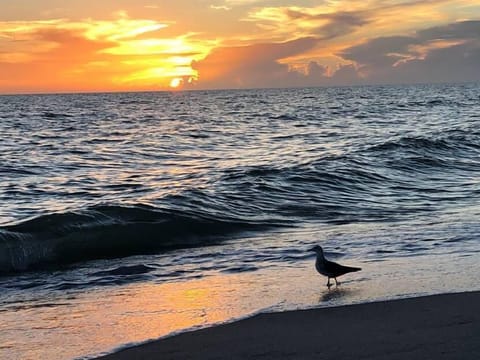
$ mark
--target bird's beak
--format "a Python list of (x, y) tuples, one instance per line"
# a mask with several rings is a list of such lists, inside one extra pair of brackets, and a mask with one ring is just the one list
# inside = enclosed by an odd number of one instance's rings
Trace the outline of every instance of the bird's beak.
[(315, 252), (316, 251), (316, 247), (311, 247), (313, 248), (309, 248), (308, 251), (311, 252)]

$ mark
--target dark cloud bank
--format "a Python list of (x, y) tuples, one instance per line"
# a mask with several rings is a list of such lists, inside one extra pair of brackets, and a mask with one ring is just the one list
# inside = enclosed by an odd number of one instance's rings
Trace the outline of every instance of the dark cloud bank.
[[(290, 69), (287, 65), (281, 64), (279, 60), (296, 55), (320, 46), (326, 37), (335, 36), (351, 29), (346, 23), (350, 24), (350, 19), (342, 18), (334, 29), (322, 29), (323, 36), (298, 39), (290, 42), (214, 49), (205, 59), (191, 64), (199, 73), (199, 86), (208, 88), (265, 87), (341, 85), (360, 84), (414, 83), (480, 81), (480, 20), (458, 22), (417, 31), (413, 36), (395, 36), (374, 38), (364, 43), (343, 50), (337, 55), (345, 60), (350, 61), (352, 65), (341, 66), (337, 69), (329, 69), (315, 62), (309, 63), (306, 75)], [(361, 25), (357, 21), (354, 26)]]

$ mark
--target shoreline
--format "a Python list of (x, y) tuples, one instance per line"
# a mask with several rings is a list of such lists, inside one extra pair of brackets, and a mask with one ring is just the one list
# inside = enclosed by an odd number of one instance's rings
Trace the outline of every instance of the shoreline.
[(95, 358), (101, 360), (160, 359), (247, 359), (251, 358), (274, 359), (357, 359), (361, 358), (378, 359), (437, 359), (480, 359), (480, 343), (477, 338), (480, 333), (480, 315), (476, 306), (480, 301), (480, 291), (435, 295), (321, 308), (261, 314), (234, 322), (183, 333), (123, 349), (113, 353)]

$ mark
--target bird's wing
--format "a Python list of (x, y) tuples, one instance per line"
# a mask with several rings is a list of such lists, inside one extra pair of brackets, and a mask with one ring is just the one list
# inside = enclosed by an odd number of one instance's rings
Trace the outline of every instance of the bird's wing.
[(325, 261), (325, 267), (328, 271), (333, 273), (344, 274), (349, 272), (353, 272), (361, 270), (360, 268), (341, 265), (337, 263), (329, 261)]

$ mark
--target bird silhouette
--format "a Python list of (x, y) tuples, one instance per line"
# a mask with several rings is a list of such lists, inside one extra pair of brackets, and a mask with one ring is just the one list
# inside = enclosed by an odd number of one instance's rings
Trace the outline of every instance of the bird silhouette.
[(315, 266), (316, 270), (321, 274), (329, 278), (326, 285), (329, 289), (332, 284), (330, 282), (330, 278), (334, 278), (336, 286), (340, 285), (339, 284), (336, 278), (347, 273), (359, 271), (361, 270), (361, 268), (355, 267), (344, 266), (334, 262), (327, 260), (324, 255), (322, 247), (317, 245), (309, 250), (315, 252), (317, 256)]

